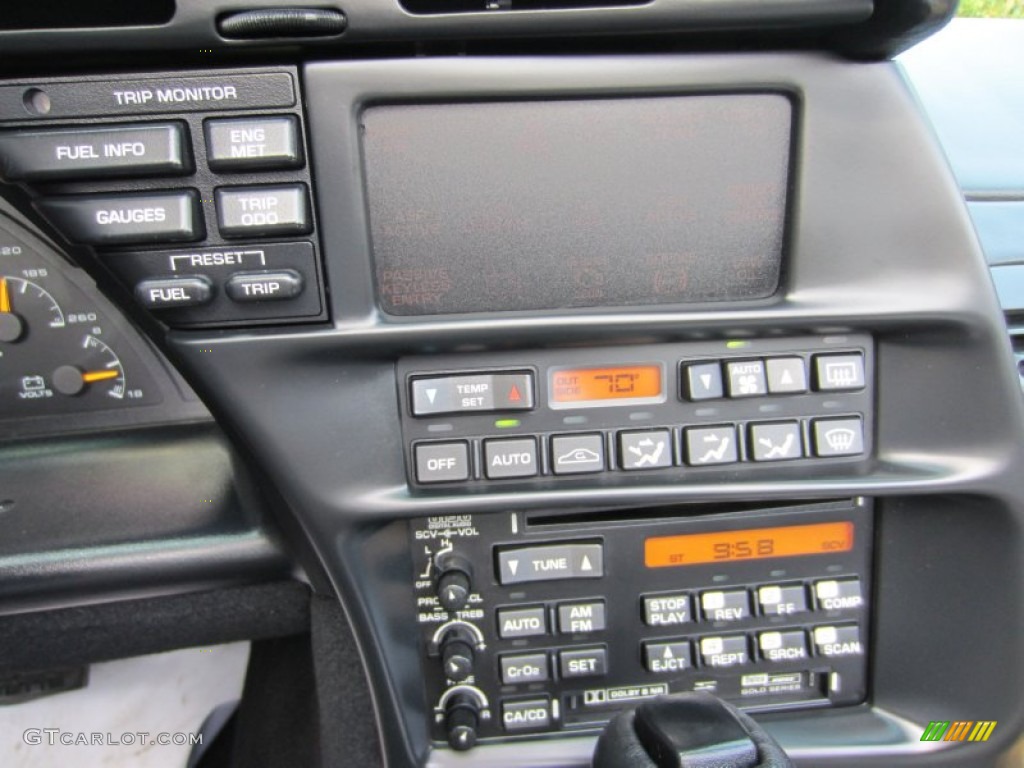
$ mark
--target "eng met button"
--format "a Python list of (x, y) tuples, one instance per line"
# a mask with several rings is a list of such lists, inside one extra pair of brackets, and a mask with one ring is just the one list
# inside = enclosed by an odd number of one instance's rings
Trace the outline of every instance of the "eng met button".
[(37, 180), (116, 177), (189, 173), (192, 169), (191, 159), (186, 150), (182, 124), (175, 122), (143, 125), (108, 125), (88, 128), (34, 129), (0, 132), (0, 175), (8, 180)]
[(301, 166), (303, 161), (301, 147), (298, 137), (298, 122), (296, 116), (284, 115), (252, 118), (206, 120), (204, 125), (208, 164), (211, 169), (218, 171), (242, 171), (275, 168), (293, 168)]
[(603, 545), (596, 543), (566, 543), (561, 544), (499, 550), (497, 554), (498, 562), (498, 575), (500, 583), (507, 584), (554, 580), (596, 578), (603, 576)]
[(44, 198), (34, 203), (40, 212), (72, 241), (95, 245), (112, 245), (134, 243), (195, 241), (203, 238), (204, 231), (196, 190), (175, 190), (150, 193), (69, 196)]

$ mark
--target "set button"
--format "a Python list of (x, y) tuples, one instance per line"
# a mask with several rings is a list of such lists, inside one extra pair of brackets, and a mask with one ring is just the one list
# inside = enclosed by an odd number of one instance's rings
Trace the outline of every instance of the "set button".
[(603, 648), (575, 649), (559, 651), (559, 664), (560, 674), (563, 679), (569, 679), (600, 676), (607, 674), (607, 651)]

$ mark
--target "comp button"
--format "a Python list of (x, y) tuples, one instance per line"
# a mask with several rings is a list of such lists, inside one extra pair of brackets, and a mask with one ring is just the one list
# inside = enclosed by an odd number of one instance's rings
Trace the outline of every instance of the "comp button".
[(294, 270), (282, 270), (280, 271), (265, 271), (236, 273), (230, 277), (225, 285), (225, 292), (233, 301), (242, 303), (249, 302), (290, 299), (299, 295), (303, 288), (303, 280), (301, 274)]

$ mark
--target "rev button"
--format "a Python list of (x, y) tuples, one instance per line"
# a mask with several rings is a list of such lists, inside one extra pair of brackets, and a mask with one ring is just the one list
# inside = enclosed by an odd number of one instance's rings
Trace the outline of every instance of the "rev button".
[(225, 284), (225, 291), (229, 298), (239, 303), (290, 299), (299, 295), (303, 288), (302, 274), (294, 270), (243, 272), (233, 274)]
[(212, 299), (213, 291), (210, 282), (202, 277), (175, 278), (147, 280), (138, 284), (135, 289), (135, 297), (141, 304), (149, 309), (158, 310), (197, 306), (207, 303)]

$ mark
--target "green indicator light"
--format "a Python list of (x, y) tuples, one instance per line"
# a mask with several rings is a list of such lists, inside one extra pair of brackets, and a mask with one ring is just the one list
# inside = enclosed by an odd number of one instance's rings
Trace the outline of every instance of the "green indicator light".
[(744, 348), (748, 346), (748, 342), (740, 340), (731, 340), (726, 342), (726, 347), (729, 349), (739, 349)]
[(520, 426), (521, 422), (517, 419), (500, 419), (495, 421), (495, 427), (501, 429), (512, 428)]

